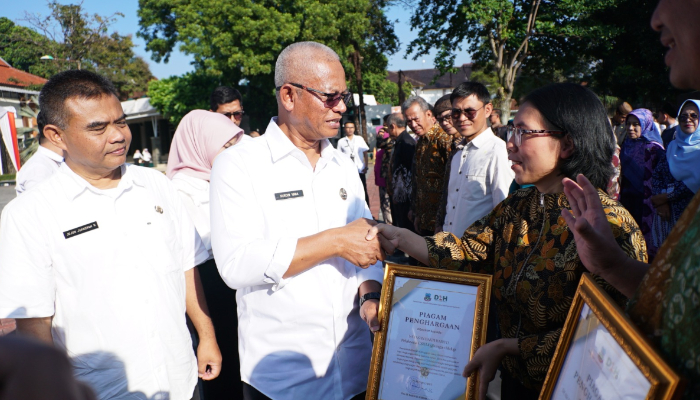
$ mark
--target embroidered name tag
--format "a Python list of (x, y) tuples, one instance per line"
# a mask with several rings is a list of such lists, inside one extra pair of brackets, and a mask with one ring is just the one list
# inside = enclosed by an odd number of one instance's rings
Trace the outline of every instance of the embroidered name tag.
[(67, 239), (81, 234), (92, 230), (98, 229), (98, 225), (96, 221), (76, 228), (71, 229), (67, 231), (63, 232), (65, 239)]
[(275, 193), (275, 199), (278, 200), (283, 200), (295, 198), (299, 197), (303, 197), (304, 195), (302, 190), (296, 190), (292, 191), (279, 193)]

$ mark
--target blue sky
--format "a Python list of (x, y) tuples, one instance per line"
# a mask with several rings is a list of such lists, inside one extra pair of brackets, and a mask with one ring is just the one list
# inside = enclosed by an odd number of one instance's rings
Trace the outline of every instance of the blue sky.
[[(91, 14), (110, 15), (116, 12), (124, 13), (124, 18), (120, 18), (110, 27), (111, 31), (116, 31), (123, 35), (132, 34), (136, 46), (135, 53), (143, 57), (149, 64), (152, 72), (159, 79), (174, 75), (179, 75), (192, 70), (191, 57), (178, 51), (173, 54), (168, 63), (157, 63), (151, 59), (150, 54), (145, 49), (145, 42), (134, 34), (138, 31), (138, 0), (122, 0), (118, 1), (96, 0), (84, 0), (83, 5), (84, 9)], [(407, 44), (417, 36), (417, 31), (410, 31), (410, 11), (401, 6), (395, 6), (387, 11), (393, 20), (398, 20), (395, 25), (396, 34), (401, 39), (401, 49), (389, 61), (388, 70), (400, 70), (431, 68), (434, 66), (434, 52), (417, 60), (404, 59)], [(25, 16), (25, 12), (37, 13), (45, 17), (48, 13), (47, 0), (23, 0), (21, 1), (4, 1), (4, 5), (0, 9), (0, 15), (8, 18), (21, 25), (28, 25), (22, 20)], [(456, 58), (456, 65), (469, 62), (471, 58), (464, 52)], [(79, 0), (59, 0), (60, 3), (77, 3)]]

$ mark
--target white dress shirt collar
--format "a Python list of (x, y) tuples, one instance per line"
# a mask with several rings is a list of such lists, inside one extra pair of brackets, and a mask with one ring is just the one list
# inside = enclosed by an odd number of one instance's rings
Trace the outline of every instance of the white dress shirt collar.
[(37, 153), (40, 153), (53, 160), (59, 163), (63, 162), (64, 160), (63, 156), (58, 154), (51, 150), (45, 147), (40, 145), (38, 148)]
[[(304, 161), (310, 166), (308, 159), (304, 153), (299, 148), (295, 146), (283, 131), (279, 127), (277, 121), (279, 117), (273, 117), (268, 125), (264, 136), (267, 140), (273, 162), (277, 162), (282, 158), (290, 154), (304, 163)], [(324, 164), (337, 156), (333, 148), (328, 139), (323, 139), (320, 144), (321, 146), (321, 159), (325, 160)]]
[[(63, 179), (64, 184), (63, 186), (65, 193), (69, 200), (75, 198), (81, 194), (86, 190), (89, 190), (97, 194), (106, 194), (103, 190), (96, 188), (76, 173), (64, 162), (60, 167), (58, 172), (63, 174), (69, 179)], [(126, 168), (126, 164), (122, 164), (120, 167), (121, 173), (121, 178), (114, 194), (118, 196), (126, 190), (132, 187), (133, 184), (143, 187), (144, 186), (139, 177), (132, 173)]]

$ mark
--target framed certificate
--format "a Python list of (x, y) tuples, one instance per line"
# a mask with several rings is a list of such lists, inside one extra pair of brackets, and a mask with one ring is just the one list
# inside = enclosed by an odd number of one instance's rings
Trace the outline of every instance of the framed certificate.
[(375, 334), (373, 352), (367, 391), (367, 400), (405, 400), (472, 399), (477, 397), (477, 379), (475, 375), (467, 379), (462, 376), (464, 368), (476, 350), (485, 343), (485, 338), (491, 286), (491, 276), (478, 274), (387, 264), (379, 309), (380, 330)]
[(621, 310), (603, 290), (599, 288), (587, 272), (582, 277), (565, 324), (539, 399), (589, 399), (604, 400), (611, 399), (644, 400), (671, 399), (679, 389), (680, 381), (679, 377), (655, 352), (642, 335)]

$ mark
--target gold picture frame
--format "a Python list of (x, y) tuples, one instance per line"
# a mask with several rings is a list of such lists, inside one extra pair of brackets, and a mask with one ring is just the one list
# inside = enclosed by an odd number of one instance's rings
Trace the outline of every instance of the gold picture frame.
[[(461, 354), (468, 351), (468, 360), (472, 358), (477, 349), (485, 343), (486, 337), (486, 328), (489, 309), (492, 281), (492, 277), (488, 275), (408, 266), (388, 263), (386, 267), (379, 308), (379, 316), (380, 328), (375, 334), (366, 398), (368, 400), (389, 400), (379, 398), (384, 368), (385, 351), (391, 347), (391, 343), (387, 343), (393, 309), (404, 295), (408, 302), (408, 292), (413, 293), (409, 296), (421, 296), (423, 287), (432, 286), (446, 288), (453, 288), (452, 284), (469, 286), (469, 296), (474, 296), (474, 309), (474, 316), (469, 315), (464, 318), (472, 318), (471, 343), (468, 349), (464, 348), (465, 344), (458, 340), (460, 351), (447, 347), (456, 354)], [(457, 399), (464, 399), (469, 400), (477, 398), (478, 376), (475, 374), (466, 380), (464, 391)], [(457, 336), (470, 329), (467, 324), (463, 329), (458, 326)], [(397, 280), (407, 283), (394, 291)], [(454, 315), (459, 315), (459, 308), (440, 304), (441, 307), (457, 308)], [(456, 364), (449, 364), (455, 368), (450, 372), (454, 373), (458, 368)], [(425, 293), (425, 302), (432, 295)], [(435, 294), (434, 298), (448, 297)], [(425, 330), (434, 328), (427, 328), (419, 327), (418, 330)], [(423, 370), (427, 368), (421, 368), (421, 375), (425, 376)], [(446, 376), (455, 376), (441, 371)], [(428, 319), (420, 319), (422, 324)], [(454, 337), (455, 333), (451, 331), (450, 336)], [(393, 298), (396, 291), (398, 299)], [(402, 302), (401, 310), (405, 309)], [(457, 361), (457, 356), (451, 358)], [(466, 366), (467, 360), (463, 360)], [(414, 336), (416, 341), (420, 340)]]
[[(638, 397), (648, 400), (670, 400), (680, 395), (681, 379), (655, 351), (640, 332), (607, 293), (598, 286), (588, 273), (584, 273), (581, 279), (564, 326), (540, 395), (540, 400), (557, 399), (564, 397), (564, 392), (585, 391), (608, 394), (612, 387), (621, 396), (627, 393), (631, 398)], [(572, 341), (576, 348), (572, 352)]]

